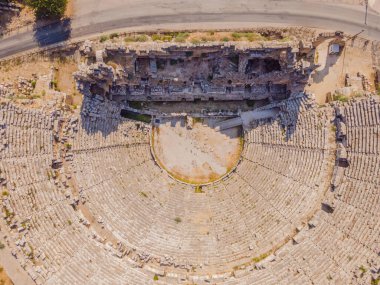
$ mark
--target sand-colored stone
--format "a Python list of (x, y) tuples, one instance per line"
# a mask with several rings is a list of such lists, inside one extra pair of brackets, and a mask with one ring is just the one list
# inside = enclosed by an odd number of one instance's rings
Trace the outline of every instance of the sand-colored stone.
[(174, 177), (185, 182), (197, 184), (207, 183), (216, 180), (226, 174), (235, 167), (239, 159), (242, 147), (241, 132), (240, 127), (233, 128), (220, 132), (212, 127), (221, 119), (196, 119), (191, 129), (187, 128), (186, 123), (184, 118), (174, 119), (163, 119), (162, 122), (153, 129), (153, 149), (157, 160), (161, 165), (165, 169)]

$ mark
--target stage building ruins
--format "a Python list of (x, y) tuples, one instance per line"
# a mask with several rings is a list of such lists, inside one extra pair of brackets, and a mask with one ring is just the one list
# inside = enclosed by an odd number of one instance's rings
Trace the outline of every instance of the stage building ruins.
[(157, 50), (140, 51), (132, 50), (127, 50), (123, 47), (113, 46), (93, 52), (91, 46), (82, 49), (82, 53), (87, 55), (87, 64), (81, 66), (80, 70), (75, 76), (82, 89), (86, 90), (92, 94), (103, 95), (112, 100), (123, 101), (178, 101), (223, 101), (246, 100), (280, 100), (288, 98), (292, 92), (299, 90), (306, 84), (311, 64), (305, 64), (305, 59), (299, 59), (299, 49), (286, 46), (240, 49), (233, 46), (212, 45), (192, 47), (171, 46)]

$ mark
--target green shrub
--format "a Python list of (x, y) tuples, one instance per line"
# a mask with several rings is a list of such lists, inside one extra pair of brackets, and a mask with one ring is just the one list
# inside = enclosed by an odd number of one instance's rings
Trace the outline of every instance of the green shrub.
[(111, 33), (109, 37), (111, 39), (117, 38), (119, 36), (118, 33)]
[(143, 35), (139, 35), (135, 37), (135, 41), (138, 42), (144, 42), (148, 41), (148, 37), (147, 36), (142, 34)]
[(203, 189), (202, 191), (202, 186), (198, 185), (195, 187), (195, 193), (204, 193)]
[(180, 217), (176, 217), (174, 220), (177, 224), (182, 222), (182, 219)]
[(172, 41), (173, 37), (171, 34), (153, 34), (151, 37), (153, 41), (161, 41), (168, 42)]
[(354, 91), (352, 96), (355, 97), (362, 97), (363, 96), (363, 92), (359, 91)]
[(154, 281), (158, 281), (159, 279), (157, 275), (155, 274), (153, 278)]
[(128, 43), (129, 42), (134, 42), (135, 41), (135, 37), (131, 36), (126, 36), (124, 39), (124, 41)]
[(108, 36), (104, 35), (103, 34), (100, 38), (100, 42), (102, 43), (108, 40)]
[(263, 38), (260, 34), (256, 33), (246, 33), (246, 37), (248, 41), (252, 42), (255, 41), (262, 40)]
[[(262, 35), (258, 33), (248, 32), (243, 32), (241, 33), (235, 32), (231, 34), (231, 36), (233, 41), (238, 41), (243, 39), (244, 38), (249, 41), (251, 42), (261, 40), (266, 40), (266, 38), (262, 36)], [(288, 40), (287, 38), (286, 40)]]
[(269, 256), (269, 253), (265, 253), (263, 254), (262, 254), (259, 256), (252, 259), (253, 262), (256, 263), (257, 263)]
[(233, 40), (235, 41), (240, 40), (243, 36), (243, 34), (235, 32), (231, 34)]
[(349, 98), (348, 97), (341, 94), (335, 94), (337, 95), (333, 95), (333, 100), (336, 101), (344, 102), (348, 102)]
[(46, 18), (60, 18), (64, 15), (66, 8), (67, 4), (67, 0), (27, 0), (26, 3), (34, 9), (36, 17), (39, 19)]
[(282, 42), (286, 42), (291, 41), (291, 38), (287, 36), (286, 36), (282, 38), (278, 41)]
[(124, 41), (127, 42), (145, 42), (149, 40), (147, 39), (149, 39), (147, 35), (142, 34), (140, 35), (131, 35), (124, 38)]
[(65, 146), (67, 150), (70, 150), (72, 147), (73, 146), (69, 143), (65, 143)]
[(152, 40), (155, 41), (160, 41), (161, 39), (161, 35), (157, 34), (152, 34), (154, 35), (151, 35)]
[(194, 38), (192, 40), (191, 38), (191, 43), (194, 44), (199, 44), (202, 42), (198, 39)]
[(176, 43), (177, 42), (182, 43), (186, 41), (189, 36), (189, 33), (178, 33), (175, 37), (174, 39)]

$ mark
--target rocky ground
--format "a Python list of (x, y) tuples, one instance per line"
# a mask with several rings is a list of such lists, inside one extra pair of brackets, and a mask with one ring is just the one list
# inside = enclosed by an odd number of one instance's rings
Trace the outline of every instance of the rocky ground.
[(0, 18), (0, 32), (5, 34), (9, 32), (16, 32), (20, 29), (29, 25), (31, 25), (35, 23), (35, 17), (32, 9), (28, 7), (21, 5), (19, 6), (20, 10), (18, 13), (14, 11), (1, 11), (2, 14)]
[[(316, 62), (319, 66), (311, 76), (309, 85), (305, 90), (315, 94), (317, 103), (322, 104), (326, 103), (329, 95), (336, 93), (343, 93), (350, 96), (360, 95), (361, 92), (366, 91), (374, 92), (376, 88), (375, 83), (375, 73), (373, 59), (372, 43), (359, 38), (354, 39), (346, 39), (344, 47), (339, 54), (329, 54), (329, 46), (333, 40), (324, 41), (320, 45), (316, 47), (316, 54), (315, 58)], [(358, 86), (352, 86), (346, 79), (348, 76), (352, 78), (357, 78)], [(368, 82), (367, 86), (363, 86), (363, 80)]]
[(46, 101), (53, 100), (57, 93), (64, 93), (68, 103), (73, 109), (77, 109), (80, 105), (82, 96), (77, 92), (74, 80), (72, 76), (73, 72), (77, 69), (77, 63), (71, 59), (53, 59), (34, 57), (28, 60), (22, 59), (6, 63), (0, 64), (0, 98), (12, 100), (21, 104), (30, 106), (32, 108), (38, 108), (45, 105)]
[[(10, 33), (15, 33), (33, 29), (33, 25), (44, 25), (48, 22), (41, 20), (37, 22), (34, 13), (33, 9), (21, 3), (16, 3), (19, 8), (19, 12), (13, 11), (1, 11), (0, 24), (0, 34), (4, 34), (6, 35)], [(73, 0), (69, 0), (66, 8), (65, 17), (72, 17), (74, 14)]]

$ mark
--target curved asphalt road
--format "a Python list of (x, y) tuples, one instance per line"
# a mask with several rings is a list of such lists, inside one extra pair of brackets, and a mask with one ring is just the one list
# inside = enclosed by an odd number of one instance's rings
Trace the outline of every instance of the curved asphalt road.
[(69, 39), (74, 41), (78, 39), (123, 28), (136, 28), (144, 26), (154, 27), (159, 24), (161, 27), (170, 28), (175, 24), (182, 24), (185, 28), (187, 23), (202, 23), (202, 27), (207, 28), (209, 23), (213, 23), (213, 28), (218, 23), (225, 28), (230, 23), (234, 23), (234, 27), (241, 25), (254, 27), (258, 23), (294, 25), (323, 28), (333, 30), (341, 30), (351, 34), (355, 34), (365, 29), (361, 35), (368, 38), (380, 40), (380, 15), (369, 10), (367, 21), (368, 25), (364, 25), (365, 8), (362, 6), (334, 5), (317, 2), (309, 2), (282, 0), (159, 0), (76, 0), (75, 5), (76, 16), (72, 20), (58, 23), (33, 31), (26, 32), (5, 38), (0, 40), (0, 58), (4, 58), (39, 47), (59, 43)]

